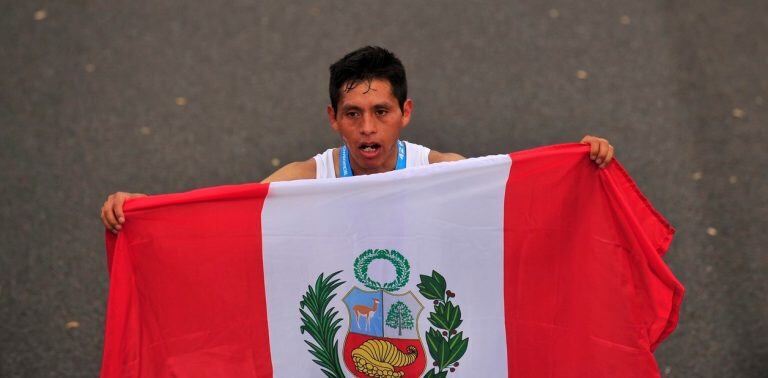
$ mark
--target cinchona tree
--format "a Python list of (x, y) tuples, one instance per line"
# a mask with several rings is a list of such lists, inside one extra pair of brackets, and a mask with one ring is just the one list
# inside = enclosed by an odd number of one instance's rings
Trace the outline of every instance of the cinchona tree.
[(398, 330), (398, 335), (402, 336), (402, 329), (413, 329), (414, 325), (414, 320), (411, 311), (405, 303), (401, 301), (396, 301), (390, 308), (387, 314), (386, 325), (390, 327)]

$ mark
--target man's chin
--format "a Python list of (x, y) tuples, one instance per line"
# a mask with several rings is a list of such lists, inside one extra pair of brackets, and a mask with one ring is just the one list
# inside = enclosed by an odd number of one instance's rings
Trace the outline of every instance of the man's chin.
[(363, 159), (361, 162), (361, 167), (367, 170), (376, 170), (383, 167), (384, 166), (383, 162), (379, 161), (379, 159), (371, 160)]
[(373, 158), (368, 158), (361, 156), (356, 160), (359, 166), (366, 171), (382, 171), (385, 165), (385, 161), (379, 157)]

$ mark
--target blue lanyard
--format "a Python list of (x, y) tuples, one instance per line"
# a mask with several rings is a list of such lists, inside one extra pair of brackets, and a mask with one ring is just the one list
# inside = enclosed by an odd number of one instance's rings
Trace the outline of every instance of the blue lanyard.
[[(346, 145), (342, 145), (340, 149), (339, 168), (340, 177), (350, 177), (354, 175), (351, 168), (349, 157), (349, 151)], [(398, 151), (397, 156), (397, 160), (395, 170), (405, 169), (406, 165), (406, 153), (405, 142), (398, 140), (397, 143)]]

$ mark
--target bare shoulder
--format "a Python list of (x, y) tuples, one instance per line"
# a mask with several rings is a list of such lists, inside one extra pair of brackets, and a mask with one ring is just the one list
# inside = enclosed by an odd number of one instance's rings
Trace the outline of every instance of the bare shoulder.
[(445, 162), (463, 160), (467, 158), (459, 154), (455, 153), (447, 153), (439, 152), (434, 150), (430, 150), (428, 158), (430, 164)]
[(316, 179), (316, 162), (314, 158), (307, 159), (309, 160), (290, 163), (282, 167), (260, 182), (263, 183), (297, 180), (304, 179)]

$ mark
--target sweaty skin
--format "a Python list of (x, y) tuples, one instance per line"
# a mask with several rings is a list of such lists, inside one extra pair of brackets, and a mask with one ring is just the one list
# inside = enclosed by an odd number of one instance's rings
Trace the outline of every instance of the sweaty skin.
[[(396, 142), (403, 128), (408, 125), (413, 107), (412, 99), (407, 99), (401, 108), (387, 80), (374, 79), (369, 82), (364, 81), (355, 85), (348, 91), (343, 91), (342, 96), (337, 105), (338, 113), (328, 104), (327, 111), (328, 119), (332, 129), (338, 133), (350, 151), (350, 165), (357, 176), (391, 171), (395, 169), (397, 154)], [(147, 195), (139, 193), (115, 192), (108, 197), (101, 209), (101, 220), (105, 227), (114, 233), (119, 232), (125, 220), (123, 210), (124, 200)], [(290, 163), (279, 169), (260, 182), (264, 183), (316, 178), (316, 163), (314, 157), (304, 161)], [(579, 142), (590, 145), (590, 158), (601, 168), (606, 167), (614, 158), (614, 149), (606, 139), (588, 135)], [(432, 150), (429, 154), (429, 163), (462, 160), (466, 158), (456, 153), (444, 153)], [(339, 175), (338, 168), (339, 148), (333, 150), (337, 178)]]

